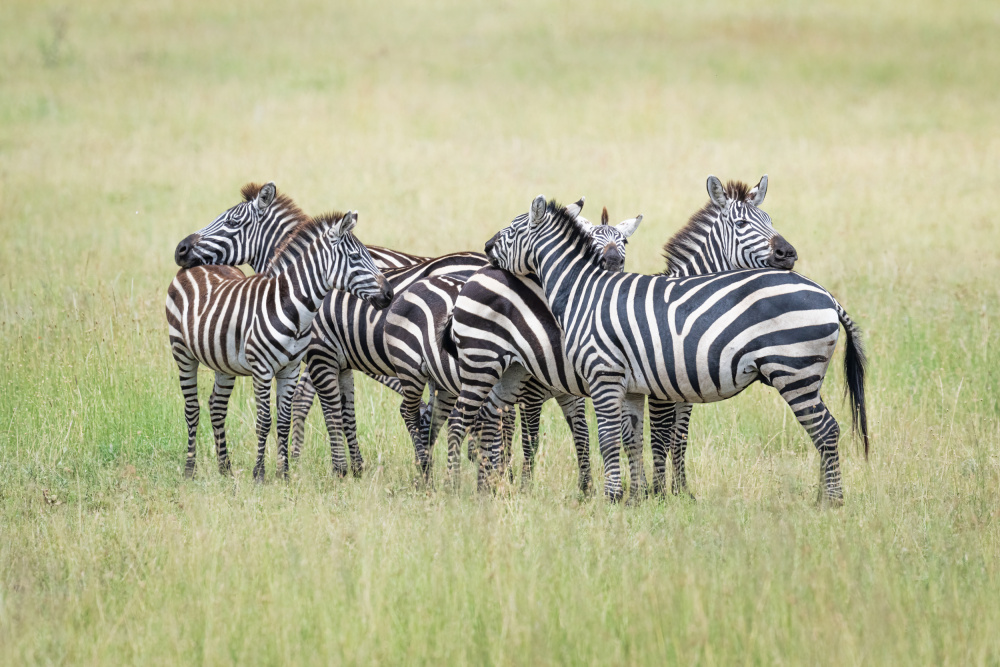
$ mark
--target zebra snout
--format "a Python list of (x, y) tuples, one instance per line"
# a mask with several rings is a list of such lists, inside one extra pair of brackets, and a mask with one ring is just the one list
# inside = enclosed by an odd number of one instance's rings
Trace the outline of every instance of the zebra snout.
[(196, 233), (184, 238), (177, 246), (175, 252), (175, 263), (182, 268), (191, 268), (199, 263), (198, 259), (193, 256), (193, 250), (200, 240), (200, 236)]
[(772, 241), (772, 250), (769, 263), (774, 267), (789, 270), (793, 268), (797, 258), (797, 253), (793, 246), (780, 236), (776, 236)]
[(491, 264), (495, 267), (496, 265), (494, 260), (493, 251), (495, 246), (496, 238), (496, 234), (491, 238), (485, 243), (484, 251), (487, 257)]
[(380, 309), (383, 309), (389, 306), (393, 298), (394, 292), (392, 285), (384, 276), (380, 276), (378, 282), (380, 290), (378, 295), (373, 300), (373, 305)]

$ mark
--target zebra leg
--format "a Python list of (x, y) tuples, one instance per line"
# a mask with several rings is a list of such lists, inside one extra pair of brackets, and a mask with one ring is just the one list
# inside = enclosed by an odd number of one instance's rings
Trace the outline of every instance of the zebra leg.
[(277, 478), (287, 478), (288, 468), (288, 442), (291, 425), (292, 409), (292, 402), (298, 376), (299, 364), (294, 364), (276, 377), (277, 429)]
[(675, 403), (651, 397), (649, 397), (649, 409), (651, 433), (651, 447), (653, 458), (653, 478), (652, 493), (659, 495), (666, 493), (666, 465), (668, 454), (671, 448), (676, 414)]
[(819, 391), (804, 395), (787, 396), (782, 391), (782, 395), (793, 409), (797, 419), (810, 436), (820, 455), (821, 461), (821, 485), (817, 499), (818, 503), (838, 506), (843, 504), (843, 495), (839, 462), (838, 443), (840, 432), (840, 427), (820, 397)]
[(265, 459), (266, 443), (271, 427), (270, 395), (271, 391), (271, 379), (254, 376), (253, 381), (257, 408), (256, 429), (258, 444), (257, 459), (253, 471), (254, 480), (262, 483), (265, 473)]
[(342, 404), (338, 379), (340, 370), (323, 357), (313, 357), (308, 359), (308, 368), (320, 402), (329, 438), (333, 474), (342, 477), (347, 475), (347, 462), (344, 447), (341, 408)]
[(225, 475), (231, 475), (231, 465), (228, 456), (225, 426), (228, 408), (228, 403), (235, 384), (235, 377), (216, 371), (215, 376), (215, 382), (209, 402), (211, 420), (215, 441), (219, 473)]
[(589, 429), (586, 419), (586, 404), (585, 399), (567, 394), (555, 396), (557, 402), (562, 410), (573, 436), (579, 472), (578, 488), (584, 493), (589, 493), (591, 486), (591, 477)]
[(200, 407), (198, 401), (197, 373), (198, 369), (198, 361), (189, 355), (185, 354), (175, 345), (174, 350), (174, 357), (179, 369), (179, 376), (180, 386), (185, 404), (185, 418), (188, 436), (188, 442), (184, 473), (187, 478), (193, 477), (196, 469), (196, 437), (200, 414)]
[(428, 439), (428, 432), (420, 428), (420, 407), (423, 385), (418, 379), (402, 376), (402, 395), (403, 399), (400, 408), (400, 413), (414, 446), (415, 462), (424, 483), (430, 483), (432, 464), (430, 446)]
[(352, 476), (358, 478), (364, 473), (364, 462), (359, 448), (355, 410), (353, 372), (349, 368), (342, 371), (339, 377), (339, 385), (341, 390), (342, 420), (345, 438), (350, 458)]
[(535, 458), (537, 452), (540, 417), (545, 399), (541, 399), (533, 394), (524, 396), (519, 406), (520, 411), (523, 460), (522, 471), (522, 482), (525, 486), (530, 483), (533, 475)]
[(686, 452), (691, 411), (693, 406), (689, 403), (677, 403), (674, 409), (676, 419), (670, 441), (670, 449), (673, 466), (672, 494), (678, 495), (683, 493), (694, 500), (693, 494), (688, 490), (686, 479)]
[(292, 404), (291, 458), (298, 458), (304, 441), (306, 420), (313, 403), (316, 393), (315, 388), (311, 380), (307, 367), (301, 374), (293, 395)]
[(622, 406), (621, 431), (622, 441), (625, 445), (628, 453), (630, 476), (629, 503), (638, 502), (646, 493), (646, 482), (643, 458), (643, 428), (645, 401), (645, 395), (639, 394), (626, 394)]
[(620, 466), (622, 401), (624, 397), (624, 388), (621, 378), (600, 378), (596, 381), (590, 383), (592, 399), (597, 417), (600, 449), (604, 463), (605, 479), (605, 497), (612, 502), (621, 502), (623, 495)]

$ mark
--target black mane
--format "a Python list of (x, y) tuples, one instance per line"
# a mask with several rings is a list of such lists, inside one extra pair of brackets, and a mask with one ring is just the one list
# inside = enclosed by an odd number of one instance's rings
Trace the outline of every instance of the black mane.
[[(677, 260), (685, 255), (684, 248), (700, 244), (717, 215), (719, 208), (710, 200), (704, 207), (691, 216), (687, 224), (674, 234), (663, 246), (663, 251), (666, 262), (665, 274), (669, 274), (675, 269)], [(745, 202), (749, 201), (750, 187), (743, 182), (730, 180), (725, 186), (725, 192), (729, 198)]]
[(285, 267), (292, 263), (304, 253), (314, 239), (327, 231), (344, 217), (344, 213), (336, 212), (329, 212), (301, 222), (285, 237), (278, 244), (275, 248), (273, 257), (267, 271), (267, 275), (276, 275)]

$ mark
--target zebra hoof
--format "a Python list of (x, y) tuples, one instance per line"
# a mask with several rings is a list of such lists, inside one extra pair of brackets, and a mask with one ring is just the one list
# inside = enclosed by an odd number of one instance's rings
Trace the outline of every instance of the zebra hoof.
[(255, 482), (259, 483), (263, 483), (265, 475), (265, 469), (263, 463), (260, 463), (254, 466), (253, 473), (253, 477)]
[(359, 461), (355, 463), (352, 463), (351, 472), (352, 476), (356, 479), (363, 477), (365, 466), (363, 461)]
[(185, 465), (184, 476), (187, 479), (193, 479), (195, 475), (195, 464), (191, 461)]
[(346, 466), (341, 467), (341, 466), (334, 465), (332, 468), (332, 474), (334, 477), (343, 478), (347, 477), (348, 473), (348, 470)]
[(220, 474), (225, 477), (230, 477), (233, 475), (231, 467), (229, 460), (224, 461), (219, 463), (218, 469)]
[(623, 499), (624, 493), (621, 488), (605, 488), (605, 496), (608, 501), (612, 503), (620, 503)]

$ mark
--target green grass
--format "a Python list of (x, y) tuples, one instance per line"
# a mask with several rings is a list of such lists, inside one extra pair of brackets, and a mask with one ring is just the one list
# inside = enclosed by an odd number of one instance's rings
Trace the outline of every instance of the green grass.
[[(500, 6), (444, 1), (429, 3), (144, 3), (140, 6), (6, 3), (0, 21), (0, 663), (737, 663), (998, 664), (1000, 657), (1000, 355), (1000, 235), (994, 199), (1000, 188), (1000, 52), (994, 44), (1000, 17), (992, 3), (778, 3), (734, 9), (727, 3), (541, 3)], [(254, 408), (249, 382), (237, 383), (228, 424), (236, 478), (217, 477), (206, 415), (199, 438), (199, 477), (185, 482), (182, 404), (162, 311), (175, 243), (237, 201), (242, 183), (273, 179), (306, 210), (358, 209), (362, 240), (427, 255), (478, 248), (540, 193), (646, 219), (629, 248), (629, 270), (659, 271), (661, 245), (706, 199), (706, 174), (752, 181), (771, 175), (765, 209), (802, 258), (797, 269), (831, 289), (866, 332), (873, 456), (866, 465), (856, 439), (842, 438), (845, 507), (817, 509), (818, 456), (775, 392), (759, 385), (723, 404), (695, 408), (688, 468), (697, 503), (670, 498), (625, 508), (577, 495), (570, 435), (556, 410), (546, 408), (536, 483), (489, 498), (476, 495), (469, 463), (460, 493), (415, 491), (412, 450), (392, 394), (358, 380), (359, 434), (369, 470), (361, 480), (331, 480), (322, 421), (311, 414), (305, 451), (288, 485), (251, 483)], [(839, 353), (824, 394), (847, 432)]]

